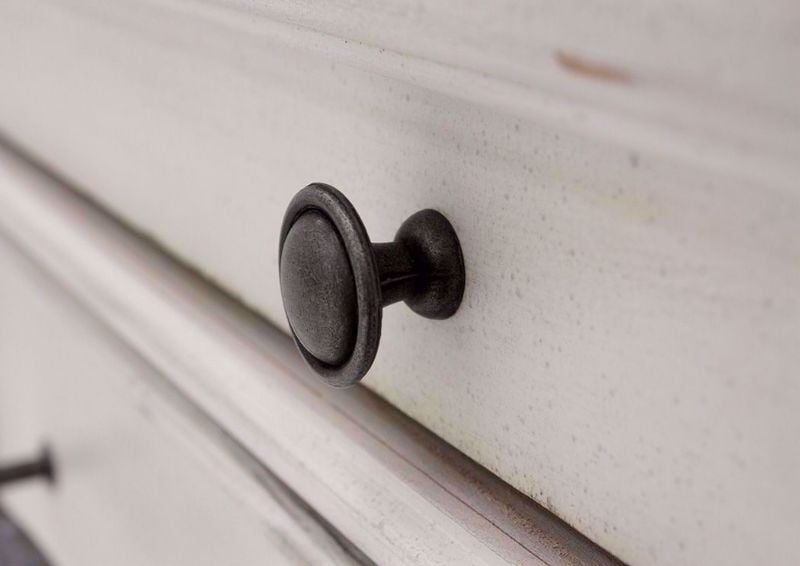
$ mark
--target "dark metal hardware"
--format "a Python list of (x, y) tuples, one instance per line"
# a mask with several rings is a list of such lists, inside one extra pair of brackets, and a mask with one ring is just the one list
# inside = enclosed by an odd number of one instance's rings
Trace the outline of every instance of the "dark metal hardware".
[(55, 471), (51, 454), (49, 448), (44, 448), (38, 457), (33, 460), (13, 463), (5, 466), (0, 466), (0, 487), (16, 482), (30, 479), (41, 478), (53, 483), (55, 476)]
[(376, 355), (381, 333), (382, 308), (402, 300), (414, 311), (427, 318), (444, 319), (454, 315), (461, 302), (465, 285), (465, 272), (460, 243), (450, 222), (439, 212), (429, 209), (416, 212), (402, 224), (393, 242), (372, 244), (360, 218), (352, 205), (340, 191), (329, 185), (314, 183), (301, 190), (292, 200), (284, 216), (280, 239), (280, 280), (284, 307), (295, 342), (307, 363), (329, 384), (340, 387), (353, 385), (367, 373)]

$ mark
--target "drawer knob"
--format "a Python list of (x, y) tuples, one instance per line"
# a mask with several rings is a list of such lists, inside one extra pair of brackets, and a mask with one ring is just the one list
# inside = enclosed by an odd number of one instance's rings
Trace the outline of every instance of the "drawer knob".
[(303, 357), (316, 373), (332, 386), (347, 387), (359, 381), (369, 369), (377, 352), (381, 332), (382, 308), (402, 300), (415, 312), (427, 318), (444, 319), (453, 315), (461, 304), (465, 283), (465, 274), (460, 242), (450, 222), (438, 211), (427, 209), (413, 214), (400, 227), (393, 242), (372, 244), (358, 214), (345, 196), (332, 186), (314, 182), (297, 193), (285, 213), (280, 236), (280, 282), (284, 307), (294, 339)]
[(16, 462), (6, 465), (0, 466), (0, 486), (3, 486), (25, 480), (40, 478), (50, 482), (54, 481), (54, 467), (49, 449), (44, 448), (38, 456), (34, 460)]

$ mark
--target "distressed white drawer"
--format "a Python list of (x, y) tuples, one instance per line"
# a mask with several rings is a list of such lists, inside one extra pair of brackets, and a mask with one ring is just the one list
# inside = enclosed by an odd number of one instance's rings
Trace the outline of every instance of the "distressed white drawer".
[(22, 523), (56, 566), (120, 565), (182, 565), (336, 563), (361, 563), (285, 494), (285, 489), (234, 441), (189, 403), (150, 365), (133, 352), (45, 276), (5, 240), (0, 240), (0, 311), (0, 462), (30, 456), (46, 441), (54, 453), (57, 481), (53, 487), (40, 483), (5, 486), (1, 503)]
[(800, 234), (800, 144), (797, 3), (665, 2), (657, 5), (618, 0), (591, 7), (578, 2), (506, 2), (501, 5), (391, 2), (380, 8), (361, 2), (316, 7), (302, 2), (183, 1), (110, 3), (89, 0), (33, 3), (18, 0), (0, 7), (0, 60), (6, 80), (0, 96), (0, 130), (285, 329), (277, 275), (277, 245), (281, 216), (293, 193), (312, 180), (332, 183), (352, 198), (375, 241), (389, 240), (402, 219), (420, 208), (437, 207), (453, 221), (464, 247), (468, 278), (464, 306), (452, 320), (433, 323), (396, 306), (385, 314), (381, 350), (365, 385), (616, 554), (634, 563), (797, 561), (790, 535), (799, 527), (800, 490), (786, 488), (800, 472), (800, 450), (789, 434), (799, 424)]
[[(119, 509), (99, 500), (96, 514), (123, 528), (115, 532), (120, 538), (140, 536), (153, 525), (171, 521), (182, 498), (192, 498), (186, 509), (221, 506), (219, 491), (229, 490), (242, 498), (225, 509), (221, 519), (247, 523), (253, 512), (263, 520), (269, 541), (283, 547), (278, 556), (318, 563), (339, 562), (444, 566), (452, 564), (613, 565), (619, 562), (566, 524), (365, 389), (332, 390), (307, 373), (288, 336), (272, 326), (39, 169), (4, 148), (0, 150), (0, 233), (55, 283), (47, 288), (23, 269), (25, 262), (4, 261), (5, 286), (7, 347), (0, 350), (0, 374), (10, 426), (3, 427), (0, 442), (6, 449), (32, 450), (37, 436), (47, 434), (56, 447), (62, 485), (114, 484)], [(173, 486), (162, 477), (159, 447), (168, 445), (163, 436), (176, 438), (225, 480), (204, 485), (191, 479)], [(71, 518), (94, 500), (27, 499), (8, 496), (21, 515), (35, 514), (34, 525), (52, 539), (49, 518), (55, 510)], [(71, 447), (132, 428), (138, 448), (136, 455), (148, 462), (132, 464), (117, 445), (98, 445), (94, 457), (102, 466), (86, 468)], [(198, 536), (193, 547), (167, 529), (158, 541), (181, 557), (201, 553), (214, 557), (226, 552), (231, 538)], [(82, 538), (77, 530), (62, 529), (56, 555), (66, 552)], [(160, 507), (140, 497), (153, 484), (169, 492)], [(47, 370), (71, 377), (53, 387)], [(122, 380), (121, 395), (112, 396), (107, 385)], [(189, 467), (170, 460), (166, 465), (181, 475)], [(86, 562), (106, 563), (99, 556), (86, 556)], [(139, 419), (121, 419), (140, 408)], [(72, 379), (72, 371), (94, 374)], [(111, 419), (107, 428), (97, 414)], [(226, 528), (212, 521), (209, 528)], [(87, 526), (76, 518), (75, 527)]]

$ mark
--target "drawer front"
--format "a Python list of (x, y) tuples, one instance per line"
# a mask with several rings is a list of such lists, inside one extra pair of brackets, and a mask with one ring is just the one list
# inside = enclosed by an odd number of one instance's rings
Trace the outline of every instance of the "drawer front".
[(303, 513), (281, 501), (280, 490), (252, 463), (157, 374), (154, 369), (124, 346), (6, 243), (0, 240), (0, 308), (4, 314), (0, 323), (0, 461), (30, 456), (46, 441), (54, 453), (57, 478), (54, 486), (32, 483), (3, 487), (2, 504), (20, 521), (57, 566), (106, 564), (125, 565), (174, 565), (360, 563), (310, 520), (302, 520)]
[[(289, 13), (230, 2), (157, 2), (114, 6), (88, 0), (70, 4), (10, 2), (3, 7), (2, 59), (11, 78), (1, 95), (0, 128), (112, 208), (286, 329), (277, 276), (277, 244), (282, 213), (294, 192), (312, 180), (330, 182), (345, 191), (359, 209), (374, 241), (389, 240), (402, 219), (420, 208), (436, 207), (452, 219), (463, 245), (468, 276), (464, 304), (455, 318), (433, 324), (398, 306), (386, 312), (379, 358), (364, 384), (619, 556), (632, 562), (668, 564), (717, 560), (735, 565), (766, 556), (783, 563), (796, 556), (788, 535), (798, 528), (799, 490), (785, 490), (786, 479), (800, 474), (800, 451), (785, 431), (797, 428), (800, 315), (800, 257), (797, 100), (785, 94), (797, 89), (796, 42), (784, 27), (796, 19), (797, 6), (780, 2), (759, 13), (763, 27), (748, 27), (761, 2), (725, 9), (709, 3), (685, 13), (676, 1), (659, 10), (622, 3), (574, 20), (551, 6), (552, 28), (564, 33), (564, 43), (532, 34), (538, 14), (510, 11), (498, 21), (477, 9), (453, 9), (456, 29), (427, 11), (367, 14), (328, 29), (301, 8)], [(423, 41), (416, 52), (390, 32), (391, 48), (374, 47), (397, 20), (418, 22), (431, 37), (445, 37), (456, 45)], [(612, 41), (595, 39), (589, 22), (611, 32), (620, 13), (631, 19)], [(581, 41), (598, 51), (598, 61), (580, 54)], [(751, 37), (746, 54), (735, 48), (741, 37)]]

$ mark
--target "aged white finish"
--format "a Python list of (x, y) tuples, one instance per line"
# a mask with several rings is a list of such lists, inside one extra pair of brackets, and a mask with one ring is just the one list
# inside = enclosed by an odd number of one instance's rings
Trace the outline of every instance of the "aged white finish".
[(57, 484), (51, 488), (40, 482), (4, 488), (0, 502), (23, 524), (56, 566), (116, 565), (129, 566), (308, 564), (357, 564), (362, 563), (322, 527), (264, 470), (165, 384), (157, 371), (132, 352), (42, 274), (5, 239), (0, 239), (0, 410), (0, 462), (32, 456), (45, 441), (50, 445), (56, 463)]
[[(284, 324), (277, 278), (277, 239), (282, 211), (293, 193), (309, 181), (328, 181), (348, 193), (362, 214), (374, 240), (387, 239), (407, 214), (430, 205), (447, 213), (462, 237), (469, 274), (464, 308), (446, 323), (424, 321), (396, 306), (385, 313), (383, 345), (367, 386), (621, 557), (636, 564), (795, 562), (799, 559), (792, 536), (800, 527), (800, 449), (791, 432), (800, 428), (800, 229), (800, 76), (797, 2), (584, 2), (366, 3), (180, 1), (134, 2), (9, 0), (0, 7), (0, 129), (280, 325)], [(227, 408), (230, 420), (256, 402), (244, 394)]]
[[(344, 393), (329, 389), (307, 374), (288, 337), (240, 307), (38, 171), (4, 150), (0, 154), (0, 225), (2, 232), (71, 293), (117, 337), (146, 359), (148, 365), (217, 422), (235, 442), (261, 462), (368, 558), (380, 564), (612, 564), (610, 557), (547, 512), (360, 387)], [(241, 471), (227, 480), (234, 485), (241, 481)], [(32, 343), (30, 336), (23, 336), (19, 343)], [(85, 391), (85, 399), (95, 401), (91, 391)], [(13, 415), (27, 414), (22, 408)]]

